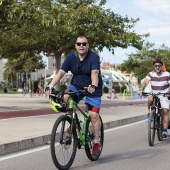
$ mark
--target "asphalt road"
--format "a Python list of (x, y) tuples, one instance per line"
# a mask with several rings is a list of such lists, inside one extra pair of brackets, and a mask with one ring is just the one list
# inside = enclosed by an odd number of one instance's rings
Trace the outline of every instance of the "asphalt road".
[[(155, 144), (152, 148), (148, 145), (147, 132), (147, 125), (144, 121), (119, 127), (105, 131), (105, 138), (103, 151), (101, 156), (98, 161), (92, 162), (87, 158), (83, 149), (77, 151), (77, 155), (71, 169), (76, 170), (101, 170), (105, 169), (112, 170), (158, 170), (169, 170), (170, 163), (169, 162), (170, 148), (169, 150), (170, 144), (170, 138), (165, 139), (164, 141), (160, 142), (156, 139)], [(51, 159), (50, 152), (48, 144), (47, 146), (37, 148), (5, 156), (0, 158), (0, 169), (3, 170), (54, 170), (56, 169)]]

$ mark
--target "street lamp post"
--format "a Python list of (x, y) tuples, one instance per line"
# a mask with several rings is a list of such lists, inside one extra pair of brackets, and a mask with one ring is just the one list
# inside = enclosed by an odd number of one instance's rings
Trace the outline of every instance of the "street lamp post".
[(132, 84), (129, 78), (129, 84), (131, 96), (132, 99)]
[(45, 70), (44, 83), (44, 91), (46, 87), (46, 69), (47, 69), (45, 65)]
[(44, 91), (46, 87), (46, 80), (48, 67), (48, 59), (45, 55), (45, 61), (46, 65), (45, 66), (45, 70), (44, 83)]

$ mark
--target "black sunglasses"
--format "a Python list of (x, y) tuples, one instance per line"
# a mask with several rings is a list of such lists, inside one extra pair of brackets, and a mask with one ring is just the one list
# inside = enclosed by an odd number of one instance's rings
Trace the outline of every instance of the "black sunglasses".
[(77, 42), (77, 44), (76, 42), (77, 46), (82, 46), (80, 45), (86, 46), (87, 44), (87, 42), (81, 42), (83, 43)]
[(163, 66), (161, 65), (154, 65), (154, 68), (161, 68)]

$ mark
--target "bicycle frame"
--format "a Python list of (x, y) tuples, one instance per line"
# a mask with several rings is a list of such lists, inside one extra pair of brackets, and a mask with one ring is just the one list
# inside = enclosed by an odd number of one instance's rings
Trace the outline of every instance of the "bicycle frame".
[[(80, 140), (80, 144), (84, 146), (85, 144), (85, 139), (86, 129), (86, 125), (87, 119), (89, 119), (88, 113), (87, 111), (83, 111), (77, 103), (72, 99), (70, 99), (69, 104), (69, 109), (73, 110), (72, 121), (73, 122), (77, 123), (76, 124), (76, 128), (78, 136), (78, 137)], [(84, 129), (81, 129), (77, 113), (76, 112), (76, 108), (82, 113), (84, 117), (83, 128)], [(71, 134), (74, 126), (74, 123), (72, 123), (71, 130)], [(71, 135), (70, 136), (71, 138)]]
[(162, 111), (160, 104), (160, 100), (158, 96), (154, 95), (153, 96), (153, 104), (154, 105), (150, 106), (150, 113), (151, 111), (151, 110), (155, 109), (156, 117), (156, 121), (157, 119), (157, 117), (161, 115), (161, 109)]

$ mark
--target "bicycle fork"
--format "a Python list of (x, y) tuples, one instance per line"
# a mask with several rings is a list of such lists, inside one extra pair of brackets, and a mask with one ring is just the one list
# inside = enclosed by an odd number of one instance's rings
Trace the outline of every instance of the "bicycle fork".
[(154, 108), (153, 107), (149, 110), (153, 110), (153, 108), (155, 110), (155, 114), (153, 118), (154, 119), (156, 119), (152, 121), (154, 121), (154, 127), (155, 129), (159, 128), (158, 125), (158, 119), (161, 115), (160, 116), (161, 113), (159, 109), (161, 109), (157, 107), (159, 106), (154, 106)]
[[(75, 112), (73, 112), (71, 118), (71, 123), (69, 128), (70, 130), (68, 131), (70, 131), (68, 136), (68, 140), (66, 144), (71, 144), (72, 140), (72, 138), (75, 132), (75, 128), (78, 129), (78, 136), (82, 135), (80, 133), (81, 129), (77, 115)], [(66, 126), (64, 124), (66, 122), (63, 122), (63, 125), (62, 127)], [(60, 137), (63, 138), (63, 136)]]

